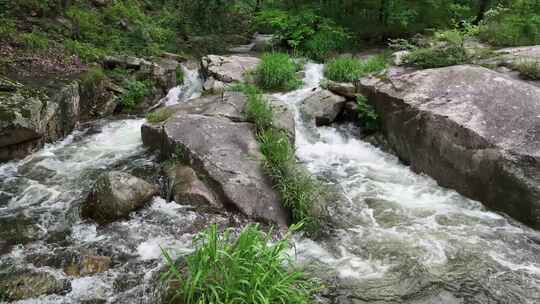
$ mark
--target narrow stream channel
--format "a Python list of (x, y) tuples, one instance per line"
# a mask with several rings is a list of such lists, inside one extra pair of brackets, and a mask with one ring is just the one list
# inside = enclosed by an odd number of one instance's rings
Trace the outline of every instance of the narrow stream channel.
[[(540, 303), (540, 234), (501, 215), (488, 211), (479, 203), (463, 197), (453, 191), (439, 187), (432, 179), (414, 173), (394, 157), (358, 139), (352, 126), (314, 128), (303, 119), (298, 109), (299, 103), (317, 89), (322, 78), (323, 65), (306, 64), (305, 84), (301, 89), (285, 94), (274, 95), (295, 109), (297, 122), (297, 156), (313, 173), (342, 190), (347, 199), (331, 204), (332, 228), (324, 238), (316, 241), (298, 237), (296, 244), (299, 262), (307, 266), (310, 273), (326, 282), (324, 303), (405, 303), (409, 304), (454, 303)], [(24, 246), (14, 246), (0, 253), (0, 265), (44, 271), (59, 279), (69, 279), (72, 288), (64, 295), (53, 295), (16, 302), (24, 303), (155, 303), (153, 292), (156, 273), (163, 265), (160, 246), (177, 254), (189, 252), (192, 236), (210, 223), (234, 227), (243, 221), (235, 215), (202, 213), (185, 206), (155, 198), (151, 205), (133, 214), (129, 220), (121, 221), (99, 228), (94, 224), (80, 219), (78, 208), (99, 173), (111, 170), (118, 170), (149, 178), (158, 178), (158, 163), (142, 146), (140, 132), (143, 118), (96, 122), (81, 131), (77, 131), (61, 142), (51, 145), (21, 161), (0, 165), (0, 222), (11, 218), (22, 218), (31, 220), (36, 240)], [(81, 277), (68, 277), (62, 269), (66, 260), (83, 254), (108, 256), (112, 258), (111, 269), (102, 273)], [(185, 102), (200, 95), (201, 85), (197, 72), (188, 72), (186, 85), (171, 90), (166, 103)]]
[(303, 119), (298, 109), (299, 103), (313, 92), (323, 77), (323, 65), (307, 64), (305, 84), (302, 89), (286, 94), (274, 95), (295, 109), (297, 124), (297, 156), (314, 174), (341, 188), (347, 199), (333, 206), (331, 217), (335, 227), (329, 236), (317, 242), (307, 239), (297, 241), (297, 249), (300, 260), (311, 268), (314, 274), (330, 282), (327, 293), (332, 295), (334, 303), (439, 303), (443, 304), (496, 303), (540, 303), (540, 234), (506, 217), (486, 210), (480, 203), (468, 199), (453, 191), (440, 187), (431, 178), (413, 173), (409, 168), (401, 164), (396, 157), (383, 152), (355, 136), (357, 130), (348, 126), (314, 128)]

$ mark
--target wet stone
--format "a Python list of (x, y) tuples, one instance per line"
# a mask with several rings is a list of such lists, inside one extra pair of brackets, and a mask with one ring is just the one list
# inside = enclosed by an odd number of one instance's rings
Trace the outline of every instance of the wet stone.
[(0, 269), (0, 299), (7, 301), (13, 301), (37, 297), (42, 295), (57, 294), (61, 295), (67, 293), (72, 289), (68, 280), (59, 280), (50, 274), (42, 272), (26, 269), (18, 269), (8, 268), (6, 269)]
[(17, 214), (13, 215), (0, 215), (0, 254), (7, 253), (13, 245), (24, 244), (37, 240), (39, 238), (40, 230), (33, 222), (33, 220), (21, 214)]

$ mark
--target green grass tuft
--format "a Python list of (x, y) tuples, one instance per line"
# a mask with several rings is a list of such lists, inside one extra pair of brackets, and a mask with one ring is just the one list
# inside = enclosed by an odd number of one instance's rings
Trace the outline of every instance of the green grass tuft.
[(256, 83), (257, 81), (258, 86), (265, 90), (277, 91), (282, 90), (291, 90), (296, 88), (301, 85), (301, 80), (299, 80), (297, 76), (298, 66), (288, 54), (282, 53), (268, 53), (263, 55), (261, 63), (256, 68), (254, 72)]
[(164, 109), (159, 109), (153, 112), (148, 113), (146, 116), (146, 120), (150, 123), (157, 123), (162, 122), (166, 120), (172, 116), (175, 112), (173, 109), (169, 108), (162, 108)]
[(215, 224), (194, 238), (196, 250), (186, 258), (186, 269), (178, 269), (172, 258), (166, 251), (162, 251), (170, 270), (163, 277), (180, 286), (176, 291), (173, 301), (179, 301), (184, 304), (239, 303), (268, 303), (301, 304), (310, 303), (314, 284), (305, 279), (303, 272), (292, 267), (292, 258), (288, 255), (291, 248), (288, 236), (274, 243), (271, 238), (271, 233), (265, 233), (260, 230), (257, 225), (249, 225), (235, 238), (231, 230), (219, 233)]
[(540, 60), (523, 60), (513, 65), (515, 66), (512, 66), (525, 78), (532, 80), (540, 80)]
[(182, 66), (178, 66), (176, 69), (175, 73), (176, 79), (176, 84), (179, 85), (183, 84), (184, 82), (185, 74), (183, 69)]
[(422, 68), (436, 68), (464, 64), (470, 62), (470, 57), (468, 56), (464, 47), (460, 45), (451, 45), (449, 46), (445, 46), (425, 48), (420, 48), (413, 51), (405, 58), (408, 64)]
[(325, 72), (325, 77), (331, 80), (341, 82), (351, 82), (356, 81), (369, 74), (376, 73), (384, 70), (387, 66), (386, 58), (381, 55), (379, 56), (374, 56), (366, 60), (362, 61), (352, 58), (337, 58), (330, 61), (326, 64), (324, 74)]
[(320, 184), (310, 174), (297, 164), (295, 154), (295, 148), (284, 131), (273, 128), (274, 114), (271, 107), (260, 91), (255, 87), (251, 85), (237, 85), (234, 89), (242, 91), (246, 94), (248, 98), (246, 108), (246, 113), (248, 120), (253, 122), (256, 126), (257, 132), (257, 138), (261, 151), (264, 156), (264, 167), (266, 171), (271, 177), (277, 190), (280, 194), (282, 200), (282, 204), (292, 213), (292, 219), (294, 223), (304, 223), (303, 228), (309, 232), (314, 232), (319, 228), (320, 220), (317, 215), (313, 214), (313, 207), (321, 197)]

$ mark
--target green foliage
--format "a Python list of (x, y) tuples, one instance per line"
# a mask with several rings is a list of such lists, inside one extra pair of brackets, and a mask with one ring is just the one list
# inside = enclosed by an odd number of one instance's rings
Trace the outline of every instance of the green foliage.
[(534, 45), (540, 43), (540, 1), (534, 0), (515, 0), (508, 7), (500, 6), (490, 10), (486, 15), (485, 19), (480, 26), (479, 31), (479, 37), (483, 40), (493, 45), (500, 46), (509, 46)]
[(84, 62), (88, 63), (98, 61), (105, 56), (106, 50), (99, 48), (94, 47), (92, 44), (88, 43), (81, 42), (74, 40), (68, 40), (70, 39), (64, 41), (64, 46), (70, 53), (78, 56)]
[(362, 61), (352, 58), (336, 58), (328, 62), (325, 67), (324, 74), (325, 72), (325, 77), (331, 80), (341, 82), (352, 82), (360, 79), (361, 77), (384, 70), (387, 66), (386, 60), (384, 56), (380, 55), (371, 57), (369, 59)]
[(97, 87), (101, 83), (105, 80), (107, 76), (105, 75), (104, 70), (100, 67), (102, 66), (97, 66), (91, 68), (82, 75), (81, 76), (81, 86), (84, 88), (89, 91), (93, 91), (93, 88)]
[(39, 50), (43, 50), (48, 48), (50, 43), (50, 42), (47, 36), (41, 33), (36, 32), (33, 32), (29, 33), (24, 33), (20, 35), (22, 41), (25, 46), (30, 49)]
[(297, 76), (297, 72), (298, 68), (297, 65), (289, 55), (284, 53), (268, 53), (263, 55), (261, 63), (256, 68), (254, 72), (255, 74), (255, 80), (260, 87), (265, 90), (290, 90), (298, 87), (301, 83)]
[(232, 231), (228, 230), (220, 235), (214, 223), (206, 230), (194, 238), (195, 251), (186, 258), (186, 269), (179, 269), (171, 257), (166, 251), (162, 251), (170, 270), (164, 275), (165, 279), (176, 281), (180, 286), (176, 292), (175, 299), (185, 304), (222, 304), (237, 303), (241, 304), (264, 303), (302, 304), (310, 303), (313, 290), (313, 284), (305, 279), (303, 272), (292, 267), (292, 259), (289, 255), (291, 247), (288, 236), (278, 241), (273, 241), (271, 233), (264, 233), (255, 225), (249, 225), (235, 238)]
[(144, 100), (145, 97), (149, 95), (152, 86), (146, 82), (142, 81), (135, 80), (127, 81), (126, 90), (122, 95), (120, 99), (120, 104), (127, 109), (131, 109)]
[(274, 114), (271, 107), (257, 88), (249, 85), (245, 85), (242, 90), (246, 94), (248, 99), (245, 110), (247, 117), (249, 121), (254, 123), (258, 130), (263, 130), (272, 127), (274, 117), (273, 116)]
[(320, 187), (321, 185), (315, 181), (311, 175), (296, 163), (295, 150), (291, 144), (286, 133), (282, 131), (274, 129), (267, 129), (258, 133), (258, 139), (261, 151), (265, 157), (264, 167), (273, 180), (276, 188), (279, 192), (281, 196), (282, 204), (290, 210), (292, 214), (293, 222), (298, 223), (304, 223), (305, 229), (309, 232), (314, 232), (320, 227), (319, 219), (313, 213), (313, 206), (321, 198)]
[(172, 116), (175, 112), (173, 109), (167, 108), (162, 108), (164, 109), (159, 109), (153, 112), (151, 112), (146, 115), (146, 120), (150, 123), (157, 123), (162, 122), (166, 120)]
[(374, 108), (368, 102), (367, 97), (360, 95), (356, 98), (358, 114), (362, 126), (363, 126), (364, 130), (369, 132), (379, 130), (380, 126), (379, 118)]
[(419, 47), (412, 50), (412, 52), (404, 59), (411, 65), (423, 68), (436, 68), (449, 66), (469, 63), (471, 61), (471, 57), (467, 52), (464, 46), (465, 39), (475, 31), (473, 30), (462, 31), (458, 30), (448, 30), (434, 33), (433, 40), (428, 47)]
[(521, 75), (525, 78), (532, 80), (540, 80), (540, 61), (538, 60), (522, 60), (514, 65), (513, 67), (520, 72), (520, 76)]
[(343, 28), (335, 24), (332, 20), (323, 17), (315, 11), (308, 9), (300, 11), (288, 11), (273, 9), (261, 11), (256, 17), (255, 20), (256, 27), (268, 32), (274, 32), (277, 40), (288, 47), (313, 59), (319, 61), (324, 61), (333, 53), (337, 52), (344, 49), (350, 36)]
[(16, 36), (17, 30), (15, 21), (11, 19), (6, 18), (2, 18), (0, 24), (0, 41), (11, 40)]
[(249, 85), (238, 85), (235, 89), (244, 92), (248, 97), (246, 108), (246, 114), (249, 120), (255, 123), (257, 131), (257, 137), (261, 151), (265, 158), (264, 163), (264, 167), (267, 173), (271, 176), (276, 188), (280, 193), (283, 205), (291, 211), (294, 223), (303, 223), (303, 227), (307, 232), (312, 232), (318, 230), (320, 218), (313, 214), (313, 206), (321, 197), (320, 184), (314, 180), (310, 174), (297, 164), (295, 156), (295, 150), (286, 133), (273, 127), (274, 115), (271, 107), (261, 93), (256, 87)]

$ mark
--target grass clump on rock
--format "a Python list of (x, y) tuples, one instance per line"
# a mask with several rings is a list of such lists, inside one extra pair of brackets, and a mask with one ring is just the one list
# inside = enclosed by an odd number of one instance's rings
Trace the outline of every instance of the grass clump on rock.
[(523, 77), (532, 80), (540, 80), (540, 60), (524, 60), (515, 64), (514, 67)]
[(387, 66), (386, 59), (382, 56), (375, 56), (363, 61), (352, 58), (335, 58), (327, 63), (324, 71), (325, 77), (331, 80), (341, 82), (351, 82), (359, 80), (361, 77), (384, 70)]
[(162, 108), (164, 109), (159, 109), (153, 112), (151, 112), (146, 115), (146, 120), (150, 123), (157, 123), (162, 122), (166, 120), (172, 116), (175, 112), (173, 109), (167, 108)]
[(175, 299), (185, 304), (236, 303), (270, 303), (299, 304), (310, 303), (313, 290), (313, 284), (305, 279), (302, 271), (292, 268), (292, 260), (288, 254), (291, 248), (288, 236), (276, 242), (271, 239), (271, 233), (263, 233), (257, 225), (248, 225), (236, 238), (230, 229), (220, 234), (215, 224), (194, 238), (195, 251), (185, 259), (185, 269), (177, 267), (170, 255), (163, 250), (169, 269), (164, 277), (180, 286), (175, 292)]
[(263, 55), (261, 63), (256, 68), (254, 72), (257, 85), (262, 89), (271, 91), (290, 90), (297, 88), (301, 83), (297, 76), (298, 66), (288, 54), (282, 53), (268, 53)]
[(320, 225), (320, 219), (318, 215), (314, 214), (314, 206), (321, 198), (320, 184), (302, 167), (297, 164), (295, 156), (295, 149), (285, 131), (274, 128), (274, 113), (271, 106), (260, 91), (259, 89), (251, 85), (239, 85), (235, 89), (244, 92), (247, 96), (246, 113), (247, 119), (255, 124), (257, 132), (257, 139), (259, 143), (261, 152), (264, 156), (264, 167), (266, 171), (271, 177), (277, 190), (280, 194), (284, 206), (291, 211), (293, 223), (303, 223), (303, 229), (309, 232), (313, 232), (317, 230)]

